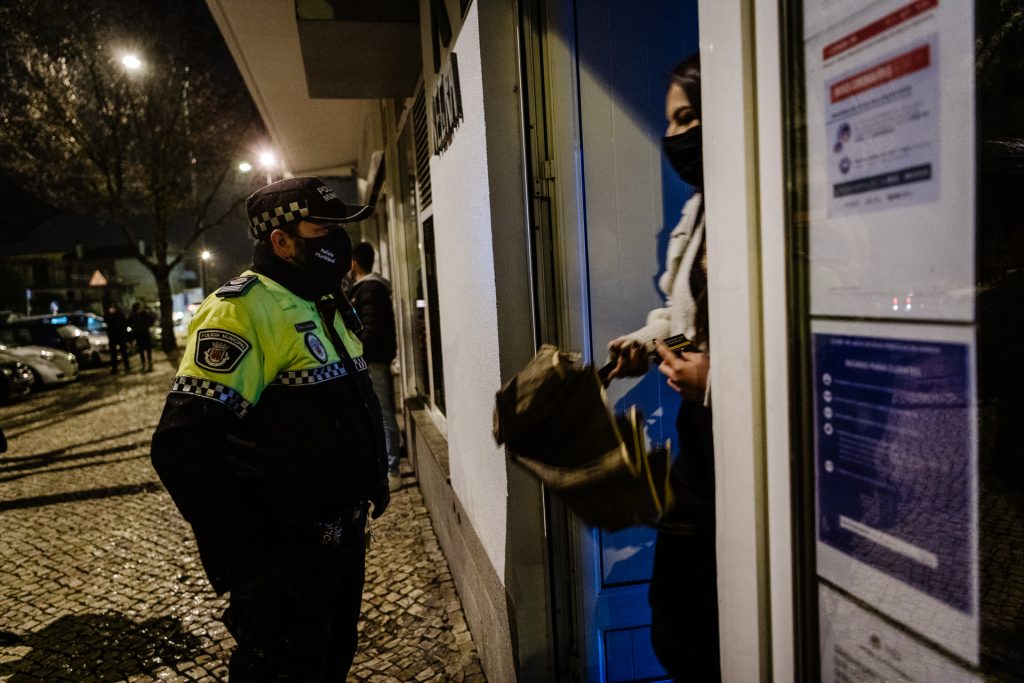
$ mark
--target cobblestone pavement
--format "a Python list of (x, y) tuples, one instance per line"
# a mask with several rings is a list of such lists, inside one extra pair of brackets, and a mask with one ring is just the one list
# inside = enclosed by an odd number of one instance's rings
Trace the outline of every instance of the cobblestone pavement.
[[(86, 372), (76, 384), (41, 393), (24, 401), (0, 407), (0, 423), (11, 445), (0, 461), (0, 681), (226, 681), (227, 660), (235, 643), (217, 619), (225, 606), (207, 584), (188, 525), (180, 517), (149, 464), (148, 446), (173, 374), (169, 363), (160, 361), (156, 373), (112, 376), (101, 370)], [(406, 471), (404, 489), (394, 495), (390, 510), (372, 525), (375, 540), (369, 553), (360, 644), (349, 681), (483, 681), (479, 660), (454, 585), (411, 471)]]

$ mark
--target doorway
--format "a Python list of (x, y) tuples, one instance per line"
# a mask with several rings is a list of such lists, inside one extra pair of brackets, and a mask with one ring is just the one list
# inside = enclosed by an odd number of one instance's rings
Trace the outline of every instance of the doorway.
[[(698, 49), (697, 0), (653, 0), (642, 3), (616, 3), (609, 0), (544, 0), (523, 3), (525, 98), (531, 137), (526, 147), (531, 169), (534, 281), (539, 340), (580, 352), (595, 365), (605, 361), (608, 341), (642, 327), (648, 311), (665, 305), (657, 288), (669, 236), (694, 189), (680, 181), (662, 156), (661, 141), (665, 127), (664, 98), (673, 65)], [(584, 526), (551, 501), (549, 507), (556, 650), (567, 655), (558, 665), (561, 679), (609, 682), (668, 680), (651, 649), (647, 592), (653, 564), (655, 532), (643, 526), (610, 533)], [(615, 382), (609, 389), (609, 402), (620, 412), (636, 404), (645, 414), (650, 441), (677, 443), (674, 424), (680, 401), (653, 366), (644, 378)]]

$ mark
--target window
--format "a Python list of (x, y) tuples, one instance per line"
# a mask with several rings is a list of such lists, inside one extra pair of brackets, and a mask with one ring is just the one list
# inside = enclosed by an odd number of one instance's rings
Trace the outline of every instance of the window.
[(1016, 339), (1024, 327), (1024, 31), (1019, 6), (995, 0), (895, 0), (836, 3), (828, 0), (789, 0), (788, 87), (792, 245), (791, 279), (796, 291), (793, 325), (800, 376), (796, 429), (805, 457), (795, 459), (805, 560), (800, 588), (804, 679), (1017, 680), (1024, 678), (1024, 562), (1024, 465), (1019, 452), (1024, 439), (1024, 368)]
[(403, 270), (400, 303), (407, 389), (425, 398), (441, 416), (446, 412), (436, 261), (434, 250), (434, 226), (430, 174), (430, 146), (424, 94), (421, 86), (413, 102), (411, 114), (405, 121), (397, 141), (398, 169), (392, 181), (392, 191), (401, 207), (396, 225), (400, 231), (397, 250)]

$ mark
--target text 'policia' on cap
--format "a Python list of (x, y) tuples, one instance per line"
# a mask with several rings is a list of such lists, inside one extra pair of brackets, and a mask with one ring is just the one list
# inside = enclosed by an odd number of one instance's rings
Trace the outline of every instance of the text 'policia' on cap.
[(293, 177), (274, 182), (259, 189), (246, 199), (246, 209), (250, 224), (250, 232), (256, 240), (264, 238), (277, 228), (304, 220), (319, 223), (344, 223), (362, 220), (372, 214), (373, 206), (350, 206), (341, 201), (336, 192), (319, 177)]

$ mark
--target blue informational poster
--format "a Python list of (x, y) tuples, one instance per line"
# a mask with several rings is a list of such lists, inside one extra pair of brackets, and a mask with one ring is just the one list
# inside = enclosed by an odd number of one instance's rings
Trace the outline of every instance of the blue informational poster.
[[(968, 344), (818, 333), (813, 334), (815, 381), (817, 506), (819, 542), (858, 562), (871, 567), (965, 615), (974, 612), (974, 461), (971, 350)], [(856, 594), (858, 586), (846, 586)]]

